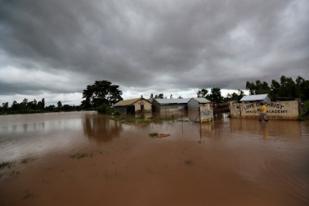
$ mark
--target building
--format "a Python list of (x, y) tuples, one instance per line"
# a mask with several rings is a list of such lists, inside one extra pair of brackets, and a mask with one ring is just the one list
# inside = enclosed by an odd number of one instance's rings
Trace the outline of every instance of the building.
[(180, 99), (154, 99), (152, 103), (153, 105), (153, 111), (160, 114), (176, 113), (180, 113), (188, 111), (187, 110), (187, 105), (190, 99), (191, 98), (182, 98)]
[[(299, 117), (299, 104), (298, 100), (295, 100), (291, 101), (279, 101), (267, 103), (267, 117), (270, 119), (282, 119), (297, 120)], [(260, 113), (259, 110), (260, 104), (261, 103), (257, 102), (247, 101), (249, 102), (243, 102), (239, 103), (235, 102), (230, 102), (230, 116), (233, 118), (259, 118)]]
[(268, 98), (268, 94), (259, 94), (257, 95), (250, 95), (242, 97), (243, 98), (239, 101), (242, 102), (246, 102), (246, 103), (250, 102), (253, 103), (251, 102), (256, 102), (260, 103), (258, 102), (270, 103), (271, 101), (269, 97)]
[(211, 102), (205, 98), (191, 98), (188, 103), (188, 111), (189, 119), (193, 121), (204, 122), (213, 120), (213, 110)]
[(136, 99), (132, 99), (122, 100), (113, 105), (114, 108), (121, 113), (126, 114), (132, 114), (143, 113), (152, 112), (152, 105), (150, 101), (146, 99), (142, 98), (134, 98)]
[(188, 110), (197, 110), (201, 107), (199, 106), (209, 105), (211, 102), (205, 98), (191, 98), (188, 102)]

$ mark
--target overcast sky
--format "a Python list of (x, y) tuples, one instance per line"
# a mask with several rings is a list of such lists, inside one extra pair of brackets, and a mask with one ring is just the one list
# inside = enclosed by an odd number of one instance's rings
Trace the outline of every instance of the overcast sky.
[(295, 77), (299, 75), (309, 79), (309, 0), (152, 0), (27, 0), (0, 0), (0, 102), (14, 99), (46, 97), (48, 102), (52, 103), (59, 99), (66, 102), (78, 104), (81, 99), (81, 91), (96, 80), (109, 80), (122, 86), (124, 97), (131, 97), (143, 94), (147, 96), (152, 92), (188, 96), (194, 95), (198, 88), (215, 87), (238, 89), (244, 88), (246, 80), (263, 80), (278, 79), (282, 74)]

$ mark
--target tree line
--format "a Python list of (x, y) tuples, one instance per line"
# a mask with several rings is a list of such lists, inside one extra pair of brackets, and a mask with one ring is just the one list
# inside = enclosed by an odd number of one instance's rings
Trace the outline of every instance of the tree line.
[(0, 114), (18, 114), (35, 113), (52, 112), (69, 111), (73, 111), (80, 110), (80, 106), (73, 106), (66, 104), (63, 105), (61, 101), (58, 101), (56, 105), (50, 105), (46, 106), (45, 104), (45, 100), (44, 98), (39, 101), (35, 99), (29, 102), (26, 98), (21, 101), (22, 102), (17, 102), (15, 99), (9, 107), (9, 102), (5, 102), (0, 105)]
[[(279, 81), (275, 80), (271, 80), (270, 84), (264, 81), (258, 80), (252, 82), (248, 81), (246, 83), (246, 88), (251, 95), (262, 94), (268, 94), (272, 101), (283, 100), (288, 100), (299, 99), (302, 101), (309, 101), (309, 80), (306, 80), (300, 76), (294, 79), (290, 77), (281, 76)], [(198, 97), (203, 97), (213, 102), (218, 103), (222, 103), (227, 102), (232, 100), (234, 101), (238, 101), (244, 96), (244, 92), (241, 90), (238, 91), (238, 93), (233, 92), (232, 94), (228, 94), (226, 98), (221, 95), (221, 88), (213, 88), (209, 90), (207, 89), (200, 89), (197, 94)]]
[(238, 93), (234, 92), (230, 94), (229, 94), (225, 97), (222, 96), (220, 88), (212, 88), (209, 90), (205, 88), (198, 90), (197, 95), (197, 97), (201, 98), (205, 98), (214, 103), (225, 103), (231, 101), (240, 101), (240, 99), (244, 96), (244, 92), (242, 90), (238, 90)]
[[(104, 113), (108, 113), (112, 111), (111, 106), (121, 100), (122, 100), (122, 92), (120, 89), (119, 85), (114, 84), (106, 80), (96, 81), (91, 85), (87, 85), (86, 89), (83, 92), (83, 99), (80, 106), (62, 105), (61, 101), (58, 101), (57, 105), (52, 105), (46, 106), (44, 97), (41, 101), (34, 100), (30, 102), (26, 99), (19, 103), (14, 100), (10, 107), (8, 102), (3, 103), (0, 107), (0, 114), (30, 113), (47, 112), (69, 111), (84, 110), (96, 110), (101, 111)], [(309, 81), (301, 77), (297, 77), (294, 81), (292, 77), (281, 76), (279, 81), (274, 80), (273, 79), (269, 85), (267, 82), (258, 80), (254, 82), (246, 81), (246, 89), (248, 89), (251, 94), (260, 94), (267, 93), (272, 100), (286, 100), (298, 98), (304, 101), (309, 100)], [(197, 97), (203, 97), (215, 103), (224, 103), (232, 100), (235, 101), (239, 101), (244, 96), (244, 92), (240, 89), (237, 94), (236, 92), (229, 94), (225, 97), (222, 96), (220, 88), (212, 88), (210, 89), (205, 88), (198, 90)], [(164, 98), (164, 93), (158, 94), (151, 94), (149, 99), (158, 98)], [(169, 98), (173, 98), (172, 94)]]
[(251, 82), (247, 81), (246, 83), (246, 87), (250, 92), (250, 94), (262, 94), (266, 93), (270, 95), (269, 96), (273, 101), (278, 100), (286, 100), (299, 99), (303, 101), (309, 100), (309, 80), (305, 80), (305, 79), (299, 76), (294, 80), (293, 78), (284, 76), (281, 76), (279, 81), (275, 80), (271, 80), (271, 82), (269, 85), (267, 82), (258, 80), (254, 82)]

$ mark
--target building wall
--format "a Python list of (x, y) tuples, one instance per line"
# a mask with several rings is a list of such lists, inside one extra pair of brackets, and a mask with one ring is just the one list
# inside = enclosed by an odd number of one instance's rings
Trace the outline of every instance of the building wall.
[(135, 102), (134, 106), (135, 108), (135, 112), (141, 112), (141, 105), (144, 105), (144, 112), (151, 112), (152, 110), (152, 104), (149, 102), (145, 100), (137, 100), (139, 101)]
[(205, 122), (212, 121), (213, 119), (213, 110), (211, 106), (211, 103), (203, 104), (201, 104), (197, 101), (193, 99), (191, 99), (188, 103), (188, 115), (190, 120), (194, 121)]
[(186, 104), (176, 104), (172, 105), (161, 105), (157, 106), (158, 110), (156, 109), (160, 114), (171, 113), (185, 112), (187, 107)]
[[(267, 106), (268, 111), (267, 112), (267, 116), (271, 119), (298, 119), (299, 113), (299, 105), (298, 101), (294, 100), (296, 101), (282, 101), (272, 102), (268, 104), (266, 104)], [(230, 111), (231, 117), (238, 118), (236, 117), (245, 118), (257, 118), (260, 114), (258, 110), (259, 108), (259, 103), (235, 103), (231, 102), (230, 105)]]
[(127, 107), (114, 107), (119, 113), (126, 114), (127, 112)]
[(191, 99), (188, 103), (188, 110), (194, 111), (195, 110), (199, 110), (200, 103), (194, 99)]
[(241, 111), (240, 107), (241, 109), (241, 104), (236, 102), (233, 102), (231, 101), (229, 106), (230, 110), (230, 116), (233, 118), (239, 118), (241, 115)]
[(213, 114), (213, 110), (210, 103), (206, 103), (208, 104), (200, 104), (200, 121), (203, 122), (208, 122), (213, 121), (214, 117)]

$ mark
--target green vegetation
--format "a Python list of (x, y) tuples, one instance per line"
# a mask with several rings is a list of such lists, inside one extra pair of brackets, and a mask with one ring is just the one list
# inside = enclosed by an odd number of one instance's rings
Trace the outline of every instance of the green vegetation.
[(164, 98), (164, 94), (162, 93), (158, 94), (155, 95), (151, 94), (150, 97), (151, 99), (155, 98), (156, 99), (163, 99)]
[(98, 109), (96, 109), (99, 113), (104, 114), (118, 116), (121, 114), (116, 110), (110, 106), (108, 105), (102, 104), (104, 105), (102, 105), (96, 108)]
[(10, 169), (14, 164), (14, 162), (4, 162), (0, 163), (0, 170), (5, 168), (9, 168)]
[[(10, 107), (8, 102), (3, 103), (0, 106), (0, 114), (38, 113), (45, 112), (73, 111), (86, 110), (95, 110), (100, 113), (114, 116), (115, 119), (128, 122), (143, 123), (147, 123), (151, 121), (157, 121), (158, 119), (137, 118), (125, 117), (121, 117), (118, 111), (112, 108), (112, 105), (122, 100), (122, 92), (119, 88), (119, 85), (112, 84), (110, 81), (104, 80), (99, 81), (95, 81), (93, 85), (88, 85), (84, 91), (83, 89), (83, 100), (80, 106), (63, 105), (61, 101), (58, 101), (56, 105), (52, 105), (46, 106), (44, 97), (41, 101), (34, 100), (29, 102), (27, 98), (19, 103), (14, 100)], [(309, 81), (301, 77), (297, 77), (295, 80), (291, 77), (281, 76), (280, 81), (272, 80), (270, 84), (264, 81), (258, 80), (254, 82), (246, 81), (246, 87), (250, 92), (250, 94), (257, 94), (268, 93), (270, 97), (273, 101), (280, 100), (288, 100), (297, 98), (304, 102), (309, 100)], [(239, 89), (238, 93), (234, 92), (226, 97), (222, 97), (220, 88), (212, 88), (210, 91), (204, 88), (197, 91), (197, 96), (206, 98), (217, 105), (221, 105), (226, 106), (227, 102), (232, 100), (235, 101), (239, 101), (244, 95), (243, 91)], [(150, 98), (164, 98), (164, 93), (158, 94), (151, 94)], [(305, 103), (302, 118), (308, 116), (307, 103)]]
[(78, 153), (80, 152), (76, 153), (69, 156), (73, 159), (78, 159), (87, 158), (88, 156), (88, 158), (93, 156), (93, 154), (91, 153)]
[(244, 92), (241, 90), (239, 90), (239, 94), (238, 94), (234, 92), (232, 94), (228, 94), (228, 96), (224, 98), (221, 94), (221, 89), (219, 88), (213, 88), (210, 90), (210, 94), (209, 91), (207, 89), (203, 88), (197, 92), (197, 96), (205, 98), (214, 103), (218, 103), (218, 104), (227, 102), (232, 100), (233, 101), (238, 101), (244, 96)]
[(122, 95), (122, 91), (120, 90), (118, 85), (115, 85), (108, 81), (104, 80), (100, 81), (96, 81), (93, 85), (88, 85), (86, 89), (83, 92), (83, 99), (84, 99), (81, 104), (81, 108), (87, 110), (97, 110), (99, 113), (111, 115), (120, 115), (117, 111), (112, 108), (112, 105), (123, 99), (122, 98), (121, 95)]
[[(305, 80), (305, 79), (301, 77), (297, 77), (295, 80), (291, 77), (281, 76), (279, 81), (273, 79), (270, 84), (264, 81), (258, 80), (252, 82), (248, 81), (246, 83), (246, 89), (248, 89), (251, 95), (258, 94), (263, 94), (267, 93), (273, 101), (280, 100), (286, 100), (299, 99), (303, 101), (309, 100), (309, 80)], [(203, 97), (215, 103), (223, 103), (231, 100), (238, 101), (244, 96), (243, 90), (239, 90), (238, 94), (236, 93), (229, 94), (226, 98), (222, 98), (220, 88), (212, 88), (210, 92), (206, 89), (200, 89), (197, 94), (198, 97)]]
[(80, 106), (73, 106), (65, 104), (64, 106), (60, 101), (58, 101), (57, 106), (57, 107), (53, 105), (45, 106), (45, 101), (44, 97), (41, 101), (37, 101), (35, 98), (33, 101), (28, 101), (28, 99), (24, 99), (22, 102), (18, 103), (18, 102), (14, 100), (10, 107), (8, 102), (2, 103), (2, 106), (0, 106), (0, 114), (17, 114), (36, 113), (50, 112), (71, 111), (76, 111), (80, 110)]
[(82, 109), (91, 110), (95, 109), (102, 113), (107, 114), (112, 113), (111, 106), (122, 99), (121, 94), (122, 96), (122, 91), (120, 90), (118, 85), (115, 85), (108, 81), (104, 80), (100, 81), (96, 81), (93, 85), (88, 85), (86, 89), (83, 92), (83, 99), (84, 99), (81, 104)]
[(149, 137), (154, 138), (164, 138), (170, 136), (170, 134), (158, 133), (149, 133)]
[(88, 85), (86, 89), (83, 92), (83, 100), (80, 106), (73, 106), (66, 104), (63, 105), (61, 101), (57, 101), (56, 105), (52, 105), (46, 106), (44, 97), (40, 102), (35, 99), (33, 101), (29, 101), (26, 99), (19, 103), (14, 100), (10, 107), (8, 102), (3, 103), (0, 107), (0, 114), (18, 114), (35, 113), (69, 111), (80, 111), (81, 109), (88, 110), (96, 110), (101, 113), (117, 115), (117, 112), (111, 108), (111, 105), (121, 100), (122, 100), (121, 93), (122, 95), (122, 91), (120, 90), (118, 85), (113, 85), (111, 82), (103, 80), (104, 81), (97, 81), (92, 85)]
[(158, 137), (160, 135), (157, 133), (149, 133), (149, 136), (153, 138)]
[(301, 77), (297, 77), (295, 80), (291, 77), (281, 76), (280, 81), (272, 80), (269, 86), (268, 82), (258, 80), (254, 82), (246, 82), (246, 88), (250, 90), (250, 94), (260, 94), (267, 93), (273, 101), (282, 100), (291, 100), (298, 99), (302, 101), (303, 103), (301, 110), (302, 110), (299, 119), (302, 120), (309, 120), (309, 80), (305, 80), (305, 79)]
[(35, 160), (34, 158), (24, 158), (26, 159), (22, 159), (21, 162), (22, 164), (26, 164)]
[(309, 100), (309, 80), (305, 80), (305, 79), (301, 77), (297, 77), (294, 82), (292, 77), (281, 76), (280, 81), (272, 80), (270, 84), (270, 86), (267, 82), (258, 80), (254, 82), (247, 82), (246, 84), (246, 88), (250, 90), (250, 94), (260, 94), (267, 93), (269, 94), (271, 99), (274, 100), (286, 100), (295, 99), (297, 98), (303, 101)]
[(36, 197), (35, 196), (34, 194), (28, 191), (24, 194), (23, 198), (24, 200), (32, 198)]
[(193, 161), (191, 160), (186, 160), (183, 162), (187, 165), (192, 165), (193, 163)]

